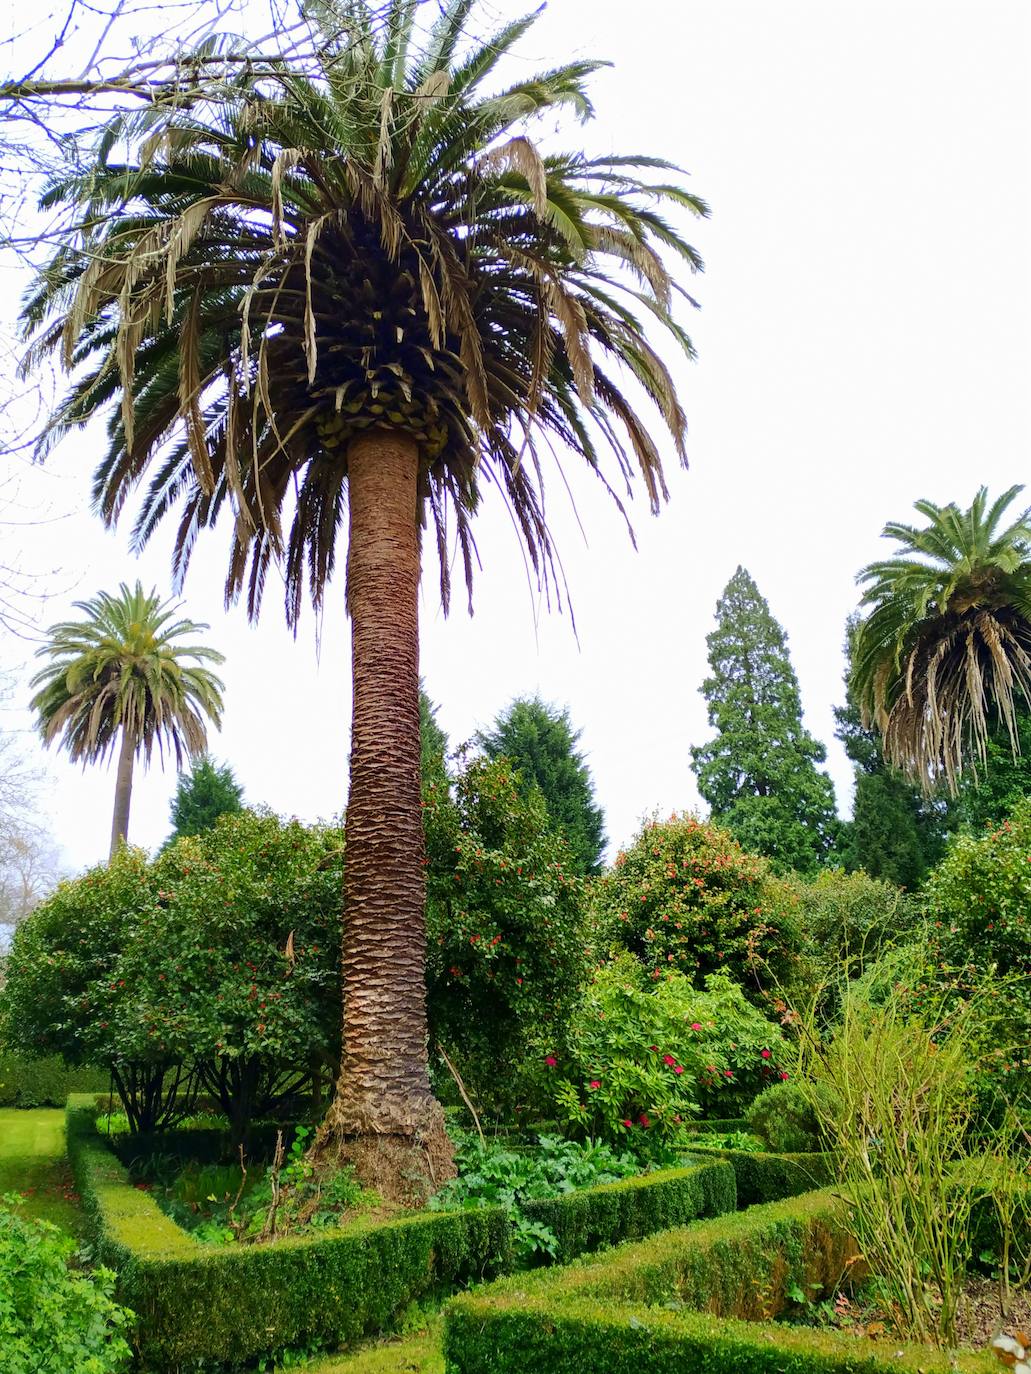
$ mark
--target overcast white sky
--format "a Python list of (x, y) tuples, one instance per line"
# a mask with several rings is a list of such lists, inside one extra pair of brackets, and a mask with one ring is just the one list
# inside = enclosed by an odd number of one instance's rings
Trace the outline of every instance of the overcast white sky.
[[(907, 517), (916, 498), (968, 503), (980, 482), (995, 490), (1026, 479), (1031, 431), (1031, 7), (1023, 0), (679, 0), (555, 0), (523, 48), (529, 62), (551, 64), (575, 52), (614, 59), (594, 84), (599, 117), (586, 133), (570, 125), (566, 144), (588, 137), (590, 148), (657, 153), (682, 163), (714, 214), (692, 234), (708, 269), (692, 286), (703, 307), (690, 321), (700, 360), (681, 375), (690, 428), (690, 472), (669, 468), (672, 501), (656, 521), (638, 501), (636, 554), (616, 513), (585, 478), (574, 484), (588, 543), (579, 534), (559, 479), (551, 487), (552, 517), (575, 600), (579, 646), (566, 616), (548, 615), (529, 594), (519, 548), (502, 512), (485, 511), (478, 533), (485, 564), (471, 621), (460, 603), (445, 622), (431, 576), (423, 592), (423, 676), (453, 743), (467, 738), (514, 695), (537, 692), (569, 707), (580, 726), (613, 844), (628, 840), (643, 813), (696, 804), (688, 748), (708, 735), (699, 689), (716, 598), (738, 564), (747, 566), (787, 632), (810, 729), (825, 742), (842, 812), (850, 802), (850, 769), (833, 737), (832, 706), (841, 699), (843, 621), (856, 602), (855, 571), (877, 554), (884, 520)], [(310, 618), (295, 643), (285, 630), (274, 586), (258, 627), (221, 607), (225, 538), (217, 532), (196, 554), (183, 613), (211, 624), (210, 640), (226, 654), (226, 724), (211, 749), (234, 766), (250, 800), (307, 818), (339, 812), (345, 797), (350, 695), (342, 578), (328, 600), (319, 655)], [(69, 440), (44, 469), (21, 473), (16, 509), (0, 519), (61, 519), (0, 529), (4, 557), (42, 574), (51, 593), (41, 623), (65, 617), (73, 600), (130, 579), (168, 586), (168, 540), (160, 537), (140, 560), (127, 552), (127, 530), (108, 534), (88, 511), (88, 485), (100, 438)], [(49, 756), (48, 812), (71, 869), (105, 857), (109, 833), (114, 771), (82, 771)], [(137, 776), (130, 838), (151, 847), (166, 837), (173, 774), (156, 770)], [(32, 646), (5, 640), (0, 663), (26, 679)], [(0, 281), (7, 313), (22, 284), (9, 269)], [(5, 710), (2, 725), (26, 727), (27, 717)], [(518, 12), (511, 0), (493, 0), (496, 13)]]

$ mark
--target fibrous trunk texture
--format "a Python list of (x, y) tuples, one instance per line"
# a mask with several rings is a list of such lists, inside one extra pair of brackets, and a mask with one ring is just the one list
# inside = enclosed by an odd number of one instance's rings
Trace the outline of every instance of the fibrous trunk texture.
[(419, 528), (417, 514), (418, 449), (414, 440), (398, 431), (371, 431), (354, 440), (348, 448), (349, 537), (346, 591), (352, 627), (353, 705), (349, 795), (346, 818), (343, 959), (344, 1014), (341, 1071), (334, 1100), (315, 1147), (319, 1157), (353, 1164), (360, 1178), (390, 1200), (416, 1205), (454, 1174), (451, 1146), (428, 1077), (425, 975), (425, 873), (420, 771), (418, 640)]
[(117, 768), (115, 797), (110, 850), (110, 858), (114, 857), (120, 845), (127, 840), (133, 776), (135, 741), (127, 726), (123, 726), (120, 750)]

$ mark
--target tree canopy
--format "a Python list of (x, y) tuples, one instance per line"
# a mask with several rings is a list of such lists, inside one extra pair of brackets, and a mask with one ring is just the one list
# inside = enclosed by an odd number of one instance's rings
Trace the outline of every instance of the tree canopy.
[(713, 819), (726, 826), (746, 849), (769, 856), (778, 866), (809, 873), (827, 858), (835, 842), (837, 829), (832, 782), (816, 765), (825, 761), (825, 748), (803, 726), (799, 685), (789, 658), (786, 637), (747, 570), (739, 566), (717, 604), (717, 627), (707, 637), (711, 673), (701, 688), (708, 707), (708, 722), (718, 732), (712, 741), (692, 749), (691, 756), (700, 794), (710, 807)]
[(855, 782), (852, 818), (841, 827), (838, 849), (842, 861), (849, 870), (863, 870), (869, 875), (915, 892), (942, 854), (949, 820), (947, 803), (941, 798), (924, 796), (920, 788), (886, 762), (877, 730), (863, 725), (862, 714), (850, 685), (851, 651), (858, 618), (849, 620), (846, 636), (847, 669), (845, 705), (835, 708), (836, 734), (853, 766)]
[(240, 812), (243, 808), (243, 789), (234, 776), (232, 768), (227, 764), (218, 765), (205, 754), (192, 762), (189, 771), (179, 775), (176, 792), (171, 805), (172, 839), (200, 834), (212, 827), (220, 815)]
[(1024, 510), (1006, 525), (1007, 511), (1023, 488), (1015, 485), (990, 504), (986, 487), (980, 488), (968, 510), (921, 499), (915, 509), (929, 521), (923, 528), (889, 521), (882, 534), (900, 545), (894, 557), (869, 564), (859, 573), (865, 616), (857, 628), (853, 652), (852, 687), (866, 723), (877, 725), (888, 761), (931, 790), (941, 777), (954, 795), (964, 768), (985, 760), (993, 712), (1007, 733), (1013, 752), (1017, 750), (1017, 707), (1020, 697), (1031, 704), (1031, 511)]
[(551, 822), (566, 839), (574, 871), (585, 874), (600, 872), (605, 843), (603, 814), (595, 799), (593, 780), (583, 752), (578, 747), (582, 732), (573, 726), (568, 708), (558, 708), (537, 698), (516, 698), (497, 717), (491, 729), (477, 734), (477, 742), (491, 760), (507, 757), (523, 782), (540, 788)]

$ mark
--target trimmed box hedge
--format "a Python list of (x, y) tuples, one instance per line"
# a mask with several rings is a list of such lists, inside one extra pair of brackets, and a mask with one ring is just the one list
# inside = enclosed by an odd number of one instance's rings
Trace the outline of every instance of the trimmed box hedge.
[(0, 1050), (0, 1106), (30, 1109), (44, 1107), (64, 1107), (70, 1093), (106, 1092), (109, 1088), (109, 1075), (105, 1070), (88, 1067), (70, 1067), (58, 1056), (39, 1059), (30, 1059)]
[(67, 1109), (68, 1151), (93, 1241), (103, 1262), (118, 1270), (118, 1297), (138, 1314), (133, 1340), (144, 1362), (169, 1369), (203, 1360), (240, 1362), (290, 1346), (336, 1346), (390, 1327), (413, 1300), (452, 1291), (458, 1284), (506, 1272), (511, 1266), (509, 1222), (503, 1208), (449, 1213), (424, 1213), (389, 1221), (358, 1224), (342, 1233), (280, 1240), (273, 1246), (209, 1246), (199, 1244), (161, 1211), (152, 1197), (132, 1186), (124, 1167), (95, 1131), (93, 1104), (73, 1097)]
[(733, 1169), (723, 1160), (701, 1165), (659, 1172), (579, 1191), (556, 1198), (524, 1203), (524, 1214), (550, 1228), (559, 1241), (556, 1261), (563, 1264), (580, 1255), (625, 1241), (642, 1238), (698, 1218), (716, 1216), (736, 1210), (737, 1194)]
[(951, 1358), (923, 1347), (882, 1344), (842, 1334), (774, 1324), (771, 1319), (787, 1310), (794, 1285), (815, 1296), (833, 1290), (845, 1271), (855, 1266), (857, 1249), (842, 1222), (840, 1203), (828, 1192), (817, 1192), (682, 1228), (612, 1251), (605, 1257), (541, 1275), (503, 1280), (482, 1291), (455, 1299), (446, 1308), (444, 1349), (448, 1374), (596, 1374), (857, 1374), (881, 1374), (900, 1369), (910, 1374), (983, 1374), (993, 1366), (984, 1356)]
[(738, 1207), (745, 1208), (796, 1196), (828, 1185), (834, 1180), (833, 1157), (830, 1153), (778, 1154), (760, 1152), (713, 1149), (699, 1146), (691, 1150), (698, 1157), (709, 1157), (727, 1162), (733, 1167), (736, 1179)]
[[(119, 1299), (138, 1313), (135, 1342), (143, 1358), (162, 1368), (199, 1360), (243, 1360), (291, 1346), (341, 1345), (390, 1327), (411, 1301), (511, 1270), (510, 1224), (504, 1208), (416, 1214), (396, 1220), (356, 1225), (343, 1233), (283, 1239), (270, 1246), (202, 1246), (167, 1217), (148, 1194), (132, 1186), (126, 1168), (95, 1128), (95, 1103), (89, 1098), (71, 1098), (67, 1114), (68, 1148), (91, 1234), (101, 1259), (119, 1272)], [(533, 1212), (559, 1235), (561, 1257), (698, 1217), (734, 1210), (736, 1199), (734, 1171), (727, 1162), (715, 1159), (702, 1164), (645, 1176), (532, 1204)]]

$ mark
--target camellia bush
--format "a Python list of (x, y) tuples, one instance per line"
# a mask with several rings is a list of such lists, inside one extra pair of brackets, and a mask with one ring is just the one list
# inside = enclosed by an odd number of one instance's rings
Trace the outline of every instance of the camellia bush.
[(431, 1037), (445, 1050), (480, 1103), (501, 1107), (514, 1103), (527, 1088), (525, 1069), (532, 1049), (557, 1042), (586, 978), (587, 954), (584, 943), (584, 880), (570, 870), (567, 844), (551, 825), (539, 791), (517, 788), (508, 762), (474, 758), (465, 764), (451, 784), (438, 779), (425, 788), (424, 813), (427, 844), (427, 981)]
[(63, 885), (16, 932), (1, 1004), (6, 1044), (29, 1053), (61, 1053), (71, 1063), (93, 1063), (108, 1068), (133, 1129), (141, 1132), (170, 1124), (190, 1110), (193, 1094), (202, 1087), (219, 1098), (239, 1142), (253, 1117), (283, 1109), (335, 1062), (339, 1037), (339, 948), (342, 835), (338, 830), (280, 821), (270, 814), (225, 815), (204, 835), (180, 839), (153, 862), (124, 846), (109, 865)]
[(1000, 1097), (1031, 1099), (1031, 836), (1031, 798), (1018, 803), (1009, 818), (980, 837), (964, 835), (954, 840), (941, 864), (931, 873), (923, 892), (931, 957), (941, 978), (981, 989), (984, 1076)]
[(799, 934), (789, 907), (784, 905), (767, 860), (745, 852), (728, 831), (688, 814), (675, 814), (665, 821), (648, 821), (630, 847), (618, 854), (613, 868), (596, 883), (593, 905), (597, 924), (596, 937), (602, 947), (626, 949), (637, 957), (647, 976), (656, 982), (673, 970), (699, 985), (709, 973), (727, 973), (753, 1000), (761, 1003), (774, 983), (786, 981), (799, 946)]
[(704, 1109), (728, 1115), (766, 1085), (787, 1076), (783, 1066), (786, 1050), (780, 1029), (744, 998), (741, 988), (724, 973), (709, 974), (700, 989), (685, 975), (669, 971), (657, 983), (643, 974), (637, 961), (625, 954), (599, 968), (570, 1025), (566, 1048), (546, 1055), (543, 1064), (558, 1118), (575, 1130), (599, 1139), (631, 1139), (636, 1150), (646, 1152), (684, 1139), (684, 1126)]

